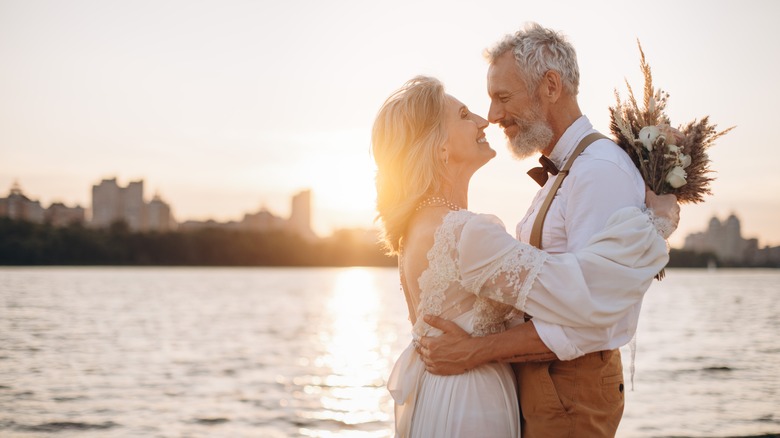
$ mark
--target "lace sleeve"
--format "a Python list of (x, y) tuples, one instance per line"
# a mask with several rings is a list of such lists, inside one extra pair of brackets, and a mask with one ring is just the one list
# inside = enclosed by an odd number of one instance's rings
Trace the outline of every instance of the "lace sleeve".
[(519, 310), (525, 310), (525, 302), (532, 285), (548, 256), (546, 253), (531, 246), (517, 241), (507, 233), (498, 219), (487, 215), (477, 215), (463, 227), (458, 251), (461, 270), (461, 283), (466, 290), (478, 296), (509, 305)]
[(484, 274), (481, 279), (473, 284), (470, 291), (478, 296), (509, 305), (520, 311), (525, 311), (526, 300), (533, 284), (547, 258), (547, 254), (528, 245), (519, 242), (516, 248), (484, 268)]

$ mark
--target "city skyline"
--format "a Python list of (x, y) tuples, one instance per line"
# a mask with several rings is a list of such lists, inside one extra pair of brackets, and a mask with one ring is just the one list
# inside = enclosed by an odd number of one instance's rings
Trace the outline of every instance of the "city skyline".
[(19, 182), (15, 181), (9, 190), (7, 198), (0, 196), (0, 216), (37, 223), (50, 223), (58, 228), (76, 222), (95, 228), (107, 228), (117, 221), (124, 221), (130, 231), (139, 232), (163, 232), (177, 230), (192, 230), (208, 227), (224, 227), (260, 231), (276, 231), (284, 229), (295, 233), (309, 240), (318, 238), (311, 228), (311, 190), (304, 190), (291, 195), (289, 199), (291, 207), (289, 217), (278, 216), (263, 206), (256, 210), (243, 212), (241, 220), (217, 221), (212, 218), (201, 220), (189, 218), (176, 219), (172, 213), (171, 205), (161, 198), (158, 191), (150, 199), (145, 192), (143, 179), (128, 181), (124, 187), (116, 177), (102, 179), (91, 187), (92, 196), (88, 208), (77, 203), (69, 205), (59, 201), (51, 202), (48, 207), (32, 194), (26, 193)]
[[(490, 2), (477, 8), (466, 2), (363, 2), (347, 0), (336, 6), (296, 0), (272, 5), (240, 1), (103, 2), (90, 0), (29, 2), (0, 0), (0, 97), (0, 191), (19, 181), (25, 191), (43, 202), (88, 205), (90, 183), (114, 175), (123, 181), (144, 179), (151, 193), (158, 192), (171, 202), (176, 218), (230, 220), (263, 207), (287, 216), (289, 195), (311, 187), (313, 227), (318, 235), (330, 235), (334, 229), (374, 227), (373, 161), (369, 153), (371, 123), (382, 101), (412, 75), (427, 74), (441, 78), (449, 92), (482, 116), (488, 112), (482, 49), (531, 20), (565, 33), (577, 49), (581, 72), (580, 107), (598, 129), (608, 134), (608, 107), (614, 104), (614, 89), (625, 95), (624, 78), (636, 89), (642, 84), (636, 40), (640, 39), (657, 84), (670, 94), (668, 112), (675, 126), (708, 115), (722, 129), (737, 125), (709, 151), (716, 179), (704, 204), (683, 206), (680, 227), (670, 241), (674, 247), (682, 246), (684, 236), (700, 229), (711, 217), (739, 213), (746, 236), (756, 236), (762, 245), (780, 245), (780, 179), (773, 167), (780, 154), (772, 145), (773, 105), (780, 93), (774, 74), (780, 67), (780, 54), (771, 46), (780, 36), (772, 18), (780, 14), (780, 4), (763, 2), (656, 2), (651, 6), (613, 1), (585, 4), (573, 1), (523, 5), (507, 1)], [(537, 190), (525, 172), (536, 160), (512, 160), (499, 127), (490, 126), (485, 134), (498, 155), (472, 180), (469, 209), (498, 215), (511, 234)]]
[[(287, 201), (291, 205), (289, 217), (285, 220), (279, 213), (268, 209), (264, 206), (252, 211), (245, 211), (240, 214), (241, 219), (236, 218), (225, 221), (217, 221), (213, 218), (198, 219), (173, 217), (172, 212), (174, 205), (161, 200), (158, 192), (149, 201), (158, 202), (164, 205), (174, 223), (179, 230), (192, 230), (212, 226), (237, 226), (258, 231), (267, 230), (274, 230), (286, 227), (309, 239), (325, 238), (350, 229), (346, 228), (336, 229), (328, 235), (320, 235), (312, 234), (311, 223), (313, 218), (310, 207), (311, 190), (306, 189), (290, 196)], [(780, 250), (780, 246), (762, 243), (760, 237), (742, 234), (740, 221), (738, 213), (732, 211), (721, 220), (721, 216), (715, 214), (709, 218), (708, 222), (684, 235), (676, 233), (679, 244), (671, 246), (677, 249), (687, 249), (699, 252), (713, 251), (724, 260), (742, 260), (748, 247), (752, 251), (770, 249), (775, 253)], [(95, 226), (95, 218), (91, 208), (84, 207), (79, 204), (68, 205), (56, 200), (48, 207), (56, 207), (68, 209), (80, 208), (90, 213), (90, 217), (83, 220)], [(120, 190), (140, 186), (141, 201), (146, 202), (143, 191), (144, 179), (129, 181), (126, 187), (118, 186)], [(40, 202), (25, 192), (16, 181), (9, 191), (9, 196), (15, 193), (26, 196), (33, 202)], [(107, 183), (118, 185), (116, 176), (109, 179), (104, 178), (100, 183), (93, 186), (93, 208), (95, 190)], [(376, 231), (373, 227), (352, 229), (353, 230)], [(106, 226), (111, 222), (104, 219), (97, 226)], [(60, 226), (68, 225), (64, 222), (55, 225)], [(131, 229), (138, 230), (138, 226), (133, 227), (131, 223)]]

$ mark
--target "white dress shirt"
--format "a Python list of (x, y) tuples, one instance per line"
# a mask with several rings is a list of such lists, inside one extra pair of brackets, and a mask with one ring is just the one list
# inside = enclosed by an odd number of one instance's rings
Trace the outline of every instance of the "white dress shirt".
[[(567, 259), (551, 258), (541, 270), (529, 294), (526, 312), (534, 316), (533, 322), (542, 341), (562, 360), (570, 360), (590, 352), (617, 348), (628, 343), (635, 334), (644, 292), (649, 288), (652, 278), (643, 278), (614, 276), (607, 270), (592, 272), (573, 256)], [(601, 139), (594, 142), (577, 158), (551, 204), (544, 225), (542, 236), (542, 249), (552, 254), (570, 253), (574, 254), (586, 247), (589, 240), (606, 225), (608, 218), (624, 207), (644, 208), (645, 186), (640, 174), (627, 154), (610, 140)], [(549, 158), (561, 169), (579, 142), (587, 135), (595, 131), (586, 116), (581, 116), (565, 132), (555, 146)], [(531, 230), (537, 213), (553, 184), (555, 177), (550, 178), (536, 195), (526, 215), (517, 226), (517, 239), (529, 243)], [(652, 251), (667, 251), (666, 245), (653, 245)], [(627, 292), (614, 296), (616, 287)], [(572, 268), (573, 263), (580, 263), (579, 268)]]

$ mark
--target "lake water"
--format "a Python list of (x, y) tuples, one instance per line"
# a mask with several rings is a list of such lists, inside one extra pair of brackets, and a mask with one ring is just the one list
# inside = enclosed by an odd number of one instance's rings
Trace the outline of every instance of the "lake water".
[[(409, 340), (409, 325), (395, 270), (379, 268), (316, 269), (252, 268), (0, 268), (0, 437), (392, 437), (392, 402), (384, 386), (393, 361)], [(634, 390), (626, 393), (626, 409), (618, 437), (719, 437), (780, 433), (780, 270), (667, 270), (667, 278), (654, 284), (645, 299), (639, 331)]]

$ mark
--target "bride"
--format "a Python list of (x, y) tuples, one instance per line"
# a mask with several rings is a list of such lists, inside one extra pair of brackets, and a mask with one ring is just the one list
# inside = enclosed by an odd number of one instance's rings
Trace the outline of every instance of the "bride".
[[(382, 106), (375, 120), (372, 136), (372, 152), (377, 165), (377, 207), (385, 244), (390, 254), (398, 254), (401, 283), (409, 310), (413, 341), (397, 361), (387, 384), (395, 403), (396, 437), (520, 437), (518, 402), (514, 375), (509, 363), (488, 363), (459, 375), (441, 376), (428, 373), (413, 345), (421, 336), (437, 336), (441, 332), (422, 321), (424, 315), (436, 315), (453, 321), (473, 336), (482, 336), (503, 331), (508, 320), (522, 314), (535, 278), (546, 262), (565, 255), (552, 255), (513, 239), (496, 217), (468, 212), (468, 185), (473, 174), (496, 155), (486, 139), (484, 131), (489, 123), (447, 93), (437, 79), (417, 76), (390, 96)], [(655, 229), (648, 213), (636, 208), (627, 208), (614, 214), (605, 229), (592, 240), (587, 250), (594, 252), (616, 250), (619, 240), (610, 237), (631, 231), (632, 242), (649, 247), (666, 246), (665, 240)], [(635, 275), (637, 269), (649, 279), (666, 265), (667, 257), (658, 257), (659, 251), (644, 251), (631, 267), (621, 267)], [(675, 229), (677, 217), (668, 210), (675, 201), (672, 195), (657, 197), (649, 193), (646, 201), (655, 214), (672, 220)], [(554, 359), (555, 355), (540, 342), (536, 349), (541, 358)], [(545, 315), (537, 312), (534, 317), (544, 320)]]

